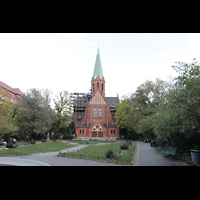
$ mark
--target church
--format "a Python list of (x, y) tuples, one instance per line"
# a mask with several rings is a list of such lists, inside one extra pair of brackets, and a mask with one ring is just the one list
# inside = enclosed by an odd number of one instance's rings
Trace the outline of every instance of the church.
[(119, 97), (105, 97), (105, 80), (102, 67), (100, 55), (99, 48), (98, 49), (93, 74), (91, 82), (91, 87), (90, 94), (77, 93), (76, 103), (74, 105), (74, 114), (77, 120), (75, 130), (75, 137), (78, 138), (115, 138), (119, 137), (119, 128), (115, 125), (115, 121), (116, 105), (119, 101)]

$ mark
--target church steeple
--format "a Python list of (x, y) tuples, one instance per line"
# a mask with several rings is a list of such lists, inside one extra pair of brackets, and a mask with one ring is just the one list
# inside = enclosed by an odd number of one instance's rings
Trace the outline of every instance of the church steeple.
[(96, 91), (99, 91), (104, 97), (105, 95), (105, 81), (104, 77), (103, 72), (101, 61), (99, 50), (99, 47), (98, 49), (96, 59), (95, 65), (93, 73), (93, 75), (91, 83), (91, 92), (92, 96)]
[(101, 61), (100, 55), (99, 48), (98, 49), (96, 59), (95, 65), (93, 73), (94, 78), (96, 79), (99, 74), (100, 79), (102, 79), (103, 75), (103, 71)]

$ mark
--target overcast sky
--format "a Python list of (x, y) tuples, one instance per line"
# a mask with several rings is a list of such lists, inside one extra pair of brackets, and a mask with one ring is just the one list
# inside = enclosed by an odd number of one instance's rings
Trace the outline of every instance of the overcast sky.
[(9, 33), (5, 34), (1, 32), (0, 37), (0, 80), (13, 88), (18, 88), (23, 92), (31, 88), (49, 88), (55, 94), (60, 91), (66, 90), (70, 92), (82, 92), (87, 93), (91, 87), (91, 83), (96, 57), (98, 46), (99, 46), (100, 53), (104, 76), (106, 83), (106, 96), (117, 96), (118, 93), (120, 97), (134, 92), (139, 85), (147, 80), (154, 80), (158, 77), (164, 80), (168, 80), (170, 75), (173, 77), (177, 74), (171, 67), (175, 61), (190, 62), (195, 58), (200, 62), (200, 34), (170, 33), (165, 34), (163, 33), (119, 33), (83, 33), (79, 34), (73, 33)]

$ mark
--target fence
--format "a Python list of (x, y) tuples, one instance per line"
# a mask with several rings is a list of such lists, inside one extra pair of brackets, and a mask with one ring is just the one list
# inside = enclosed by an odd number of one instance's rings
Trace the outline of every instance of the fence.
[(131, 154), (128, 159), (123, 159), (118, 156), (117, 156), (114, 158), (112, 158), (102, 157), (98, 155), (96, 156), (91, 155), (77, 154), (70, 154), (70, 151), (68, 151), (64, 153), (59, 152), (61, 153), (58, 154), (65, 157), (69, 157), (67, 156), (74, 158), (72, 157), (83, 159), (93, 158), (95, 160), (112, 160), (116, 162), (117, 163), (119, 161), (126, 161), (130, 162), (134, 152), (136, 146), (136, 142), (133, 146), (133, 148)]

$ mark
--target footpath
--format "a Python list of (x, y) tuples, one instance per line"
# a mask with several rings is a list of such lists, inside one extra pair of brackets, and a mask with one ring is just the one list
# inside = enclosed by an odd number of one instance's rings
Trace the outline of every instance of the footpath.
[(137, 143), (137, 150), (136, 148), (135, 156), (133, 162), (133, 166), (177, 166), (178, 164), (174, 161), (170, 160), (170, 159), (163, 156), (164, 155), (159, 154), (155, 147), (150, 147), (150, 143), (138, 142)]
[(73, 147), (55, 152), (40, 153), (29, 155), (24, 156), (0, 157), (0, 166), (6, 166), (10, 165), (17, 166), (115, 166), (115, 164), (102, 162), (98, 161), (91, 160), (75, 159), (71, 158), (55, 157), (60, 153), (77, 151), (86, 147), (90, 145), (79, 145), (74, 147)]
[[(76, 159), (70, 158), (56, 157), (59, 153), (70, 152), (79, 150), (88, 146), (90, 145), (77, 145), (77, 146), (62, 150), (55, 152), (39, 153), (30, 155), (22, 156), (4, 157), (0, 157), (0, 166), (3, 165), (7, 165), (28, 166), (117, 166), (116, 164), (97, 161), (92, 160)], [(137, 146), (134, 157), (133, 164), (128, 166), (178, 166), (177, 162), (171, 160), (165, 157), (158, 152), (155, 147), (150, 147), (150, 143), (137, 142)], [(100, 144), (98, 145), (104, 145), (104, 143)]]

